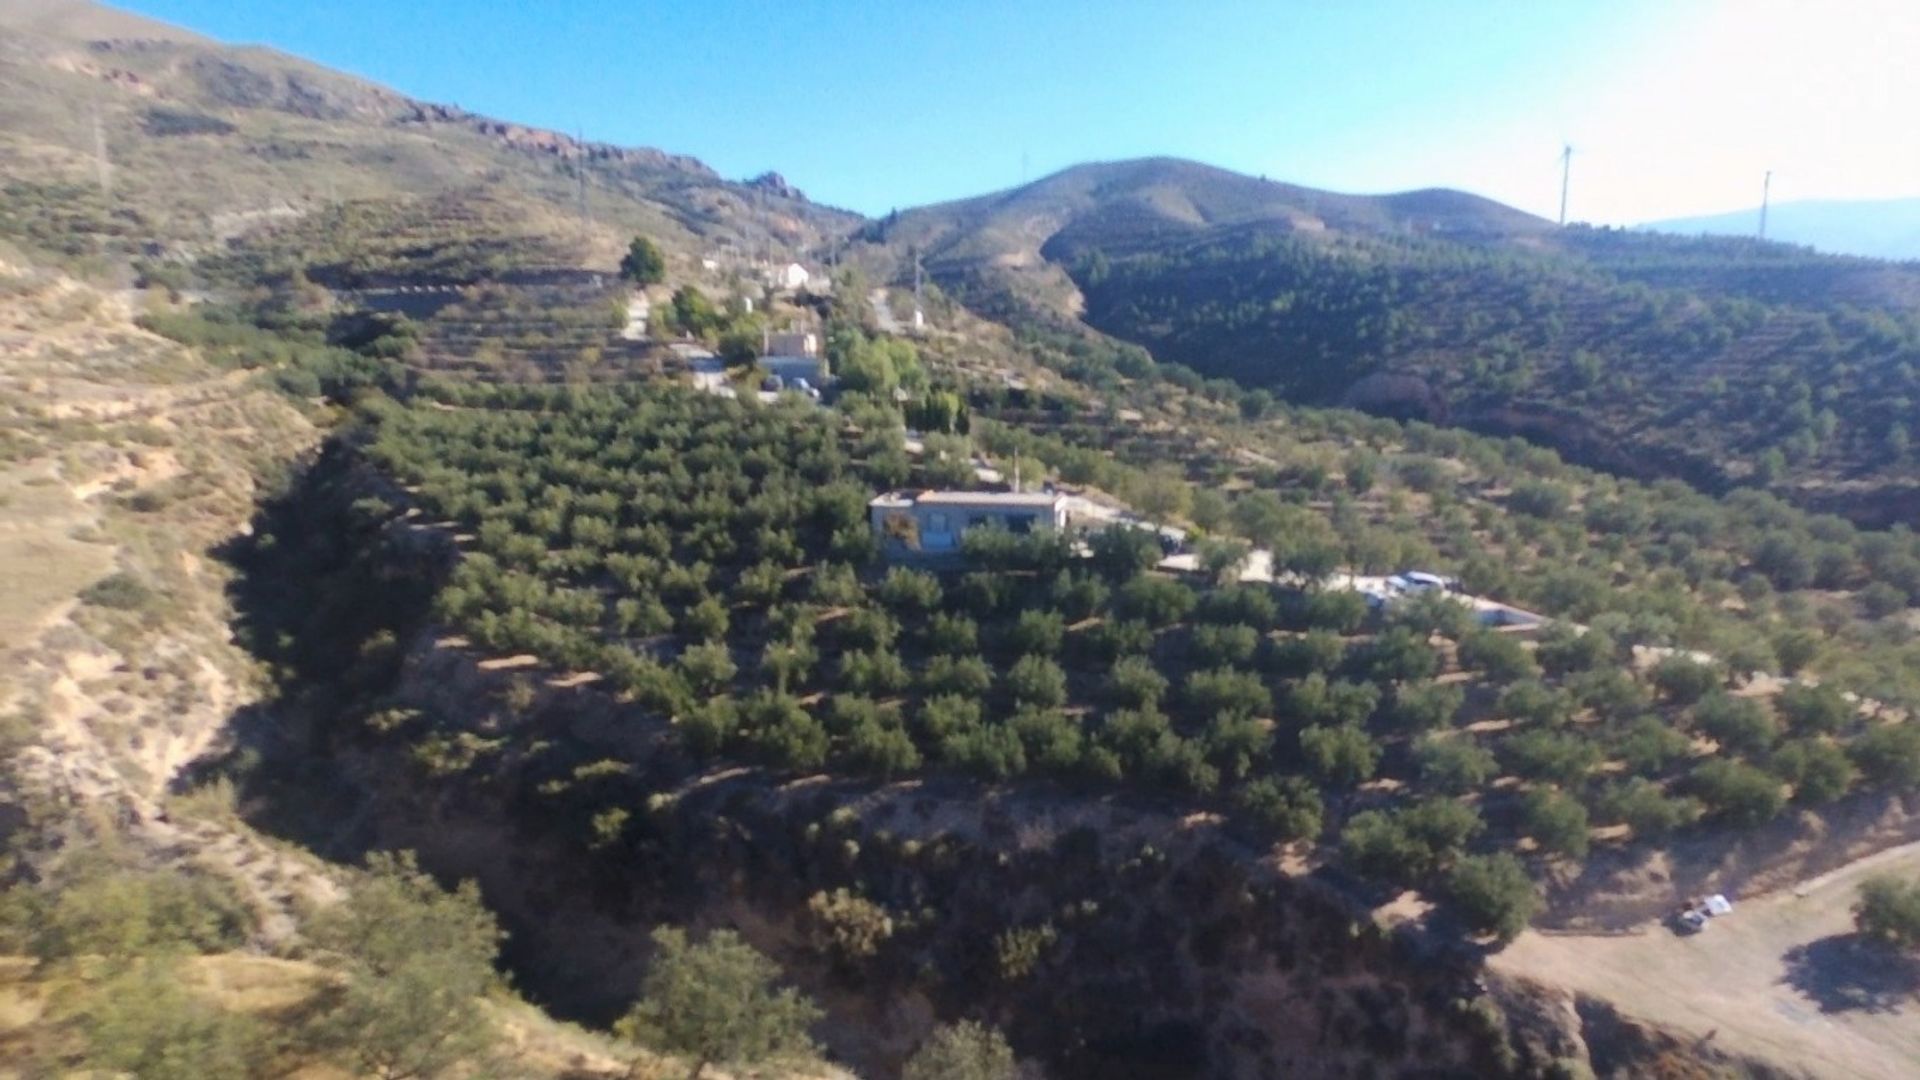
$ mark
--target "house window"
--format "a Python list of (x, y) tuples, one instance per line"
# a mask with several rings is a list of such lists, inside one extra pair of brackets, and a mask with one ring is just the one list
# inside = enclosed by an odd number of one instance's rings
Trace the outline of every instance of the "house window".
[(927, 531), (934, 533), (948, 533), (951, 529), (948, 515), (943, 512), (936, 512), (928, 514), (927, 525)]
[(1036, 518), (1034, 514), (1010, 514), (1004, 519), (1008, 531), (1017, 535), (1024, 535), (1032, 532)]

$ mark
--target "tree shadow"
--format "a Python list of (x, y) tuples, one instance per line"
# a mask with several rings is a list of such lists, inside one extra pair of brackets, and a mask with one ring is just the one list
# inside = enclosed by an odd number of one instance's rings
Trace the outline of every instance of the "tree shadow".
[(1920, 988), (1920, 960), (1869, 940), (1855, 933), (1833, 935), (1793, 948), (1783, 956), (1787, 971), (1782, 981), (1814, 1001), (1824, 1013), (1845, 1012), (1894, 1013), (1911, 1003)]

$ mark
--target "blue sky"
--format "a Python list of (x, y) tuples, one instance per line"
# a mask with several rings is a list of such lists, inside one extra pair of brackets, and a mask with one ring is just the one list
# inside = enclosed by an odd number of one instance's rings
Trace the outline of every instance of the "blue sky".
[(1920, 147), (1912, 118), (1920, 97), (1920, 10), (1912, 0), (1349, 0), (1180, 0), (1173, 2), (1054, 0), (788, 0), (514, 0), (125, 0), (119, 5), (229, 41), (269, 44), (427, 98), (522, 122), (695, 155), (734, 178), (775, 168), (816, 199), (871, 214), (1010, 186), (1080, 161), (1168, 153), (1298, 183), (1359, 192), (1456, 185), (1550, 216), (1557, 202), (1559, 145), (1576, 147), (1571, 217), (1615, 224), (1752, 205), (1762, 170), (1776, 169), (1775, 198), (1858, 198), (1920, 193)]

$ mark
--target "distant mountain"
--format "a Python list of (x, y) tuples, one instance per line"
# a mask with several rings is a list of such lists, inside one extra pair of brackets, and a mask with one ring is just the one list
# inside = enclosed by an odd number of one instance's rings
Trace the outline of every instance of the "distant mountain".
[(1134, 252), (1219, 235), (1442, 235), (1481, 242), (1515, 240), (1551, 231), (1551, 223), (1498, 203), (1458, 191), (1432, 189), (1380, 196), (1345, 195), (1257, 178), (1174, 157), (1078, 165), (1012, 190), (900, 212), (868, 225), (861, 238), (897, 259), (916, 249), (936, 277), (970, 282), (976, 301), (989, 291), (1005, 300), (1077, 311), (1078, 300), (1059, 268), (1083, 251)]
[[(1903, 199), (1848, 201), (1803, 201), (1774, 204), (1769, 210), (1767, 234), (1770, 240), (1809, 246), (1824, 252), (1894, 260), (1920, 260), (1920, 197)], [(1639, 230), (1691, 236), (1706, 235), (1753, 236), (1758, 229), (1758, 207), (1724, 214), (1656, 221), (1635, 227)]]

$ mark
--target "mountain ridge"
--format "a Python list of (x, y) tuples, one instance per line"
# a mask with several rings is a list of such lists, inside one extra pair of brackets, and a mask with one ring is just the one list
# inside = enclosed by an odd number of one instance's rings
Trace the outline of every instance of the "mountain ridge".
[[(1771, 204), (1768, 213), (1768, 234), (1775, 241), (1805, 245), (1827, 253), (1900, 261), (1920, 260), (1920, 196), (1885, 199), (1828, 199), (1798, 200)], [(1661, 219), (1634, 226), (1635, 231), (1670, 233), (1675, 235), (1752, 236), (1758, 230), (1759, 207), (1717, 213)]]

